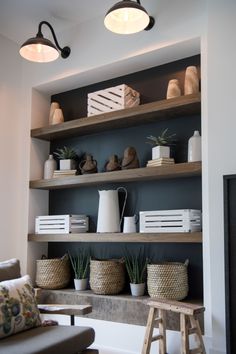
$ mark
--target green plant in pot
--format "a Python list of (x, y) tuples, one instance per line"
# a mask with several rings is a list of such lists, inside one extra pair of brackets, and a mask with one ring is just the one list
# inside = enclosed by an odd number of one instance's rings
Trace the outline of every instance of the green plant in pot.
[(168, 128), (166, 128), (166, 129), (162, 131), (160, 135), (156, 136), (151, 135), (146, 138), (148, 139), (147, 143), (152, 145), (153, 146), (152, 151), (152, 159), (166, 158), (170, 158), (170, 146), (175, 144), (174, 136), (175, 138), (176, 134), (174, 134), (168, 135)]
[(125, 263), (128, 274), (130, 281), (131, 294), (134, 296), (141, 296), (144, 294), (145, 288), (145, 281), (148, 259), (143, 256), (141, 252), (137, 255), (132, 255), (128, 253), (126, 254), (125, 259)]
[(90, 256), (89, 252), (84, 251), (80, 250), (73, 257), (69, 252), (69, 256), (71, 263), (72, 268), (74, 272), (74, 281), (75, 289), (78, 290), (86, 290), (88, 281), (88, 273), (90, 260)]
[(78, 158), (77, 152), (72, 148), (64, 146), (63, 148), (58, 148), (56, 153), (55, 151), (54, 154), (59, 160), (60, 171), (61, 170), (68, 170), (75, 169), (76, 167), (76, 161)]

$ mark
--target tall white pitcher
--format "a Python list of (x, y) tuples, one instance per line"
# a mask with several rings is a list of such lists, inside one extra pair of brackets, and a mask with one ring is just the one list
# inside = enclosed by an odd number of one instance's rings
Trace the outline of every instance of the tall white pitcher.
[[(99, 193), (98, 219), (97, 224), (97, 233), (116, 232), (121, 232), (120, 227), (123, 216), (127, 198), (127, 191), (124, 187), (120, 187), (114, 190), (104, 190), (98, 191)], [(121, 216), (120, 218), (119, 205), (118, 192), (122, 190), (125, 192), (125, 196), (124, 203), (122, 209)]]

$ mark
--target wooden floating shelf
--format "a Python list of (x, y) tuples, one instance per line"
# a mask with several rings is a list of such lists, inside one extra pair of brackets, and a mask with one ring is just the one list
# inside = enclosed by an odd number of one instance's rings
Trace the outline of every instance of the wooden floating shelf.
[(145, 104), (130, 108), (88, 117), (81, 118), (69, 121), (59, 124), (35, 129), (31, 130), (31, 137), (49, 141), (76, 136), (99, 133), (107, 130), (119, 128), (125, 128), (142, 124), (147, 123), (174, 118), (179, 116), (183, 116), (196, 114), (200, 114), (201, 106), (201, 101), (200, 94), (195, 95), (188, 95), (166, 100), (162, 100)]
[(194, 232), (190, 233), (132, 233), (128, 234), (120, 233), (87, 233), (65, 234), (28, 234), (28, 241), (39, 242), (104, 242), (108, 242), (137, 243), (137, 242), (148, 243), (202, 243), (202, 232)]
[(47, 190), (78, 187), (82, 187), (86, 186), (103, 184), (108, 183), (127, 182), (142, 181), (163, 179), (170, 178), (179, 178), (197, 176), (201, 175), (201, 162), (193, 162), (191, 163), (182, 163), (170, 165), (166, 165), (157, 167), (149, 167), (119, 171), (90, 174), (74, 176), (53, 178), (54, 179), (46, 179), (36, 180), (30, 181), (30, 188), (37, 189), (43, 189)]

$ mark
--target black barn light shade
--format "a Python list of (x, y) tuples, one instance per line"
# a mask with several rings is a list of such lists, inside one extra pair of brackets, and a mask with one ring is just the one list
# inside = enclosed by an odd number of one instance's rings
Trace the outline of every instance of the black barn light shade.
[[(42, 63), (46, 62), (50, 62), (56, 60), (59, 56), (59, 50), (61, 53), (61, 58), (67, 58), (70, 54), (71, 50), (68, 46), (61, 48), (58, 42), (54, 31), (52, 26), (46, 21), (39, 22), (38, 31), (36, 37), (31, 38), (24, 42), (20, 49), (20, 55), (24, 58), (30, 61)], [(49, 40), (43, 37), (42, 30), (41, 31), (42, 25), (47, 25), (51, 31), (55, 44), (55, 45)]]
[(137, 2), (130, 0), (122, 0), (114, 5), (107, 13), (104, 20), (104, 24), (107, 29), (115, 33), (122, 34), (130, 34), (139, 32), (143, 30), (150, 30), (154, 25), (155, 21), (153, 17), (149, 16), (145, 8), (141, 5), (139, 0)]

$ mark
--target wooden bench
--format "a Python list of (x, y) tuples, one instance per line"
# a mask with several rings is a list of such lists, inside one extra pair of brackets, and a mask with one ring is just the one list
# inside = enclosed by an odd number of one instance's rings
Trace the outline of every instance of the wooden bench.
[[(145, 302), (150, 308), (147, 323), (144, 341), (142, 350), (142, 354), (149, 354), (152, 342), (159, 341), (159, 354), (166, 354), (167, 347), (166, 334), (166, 311), (170, 311), (175, 312), (180, 314), (180, 319), (181, 345), (182, 349), (181, 354), (206, 354), (205, 348), (197, 315), (205, 311), (204, 307), (199, 305), (176, 301), (157, 299), (151, 299)], [(190, 349), (189, 336), (193, 334), (194, 335), (197, 343), (197, 347), (193, 349)], [(154, 325), (156, 322), (158, 325), (159, 331), (158, 335), (153, 336)]]

